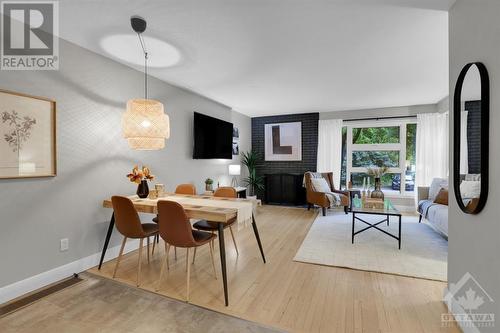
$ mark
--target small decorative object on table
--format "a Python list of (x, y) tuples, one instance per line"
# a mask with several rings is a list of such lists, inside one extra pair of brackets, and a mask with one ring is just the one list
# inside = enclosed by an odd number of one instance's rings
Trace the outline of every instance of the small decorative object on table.
[(208, 177), (205, 181), (205, 186), (206, 184), (205, 190), (208, 191), (213, 191), (213, 180), (209, 178)]
[(379, 167), (377, 166), (372, 166), (367, 168), (367, 174), (374, 177), (375, 179), (375, 187), (374, 191), (371, 192), (371, 198), (378, 198), (383, 200), (384, 198), (384, 194), (381, 190), (381, 177), (385, 174), (386, 174), (389, 168), (386, 166)]
[(148, 179), (150, 181), (154, 179), (154, 177), (151, 173), (149, 167), (144, 166), (140, 170), (138, 166), (135, 166), (132, 171), (133, 172), (127, 175), (127, 176), (131, 182), (138, 184), (137, 195), (141, 198), (147, 198), (149, 194), (149, 188), (147, 183)]
[(163, 197), (165, 193), (165, 188), (164, 184), (155, 184), (155, 189), (157, 193), (158, 198), (159, 197)]

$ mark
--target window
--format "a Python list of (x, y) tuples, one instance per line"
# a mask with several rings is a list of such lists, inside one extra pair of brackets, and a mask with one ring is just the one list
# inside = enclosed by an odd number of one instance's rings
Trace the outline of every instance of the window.
[(414, 191), (414, 187), (416, 163), (416, 124), (415, 119), (405, 118), (407, 119), (399, 119), (368, 121), (346, 122), (347, 126), (343, 127), (343, 134), (341, 185), (346, 186), (348, 181), (351, 180), (354, 188), (362, 187), (364, 177), (370, 178), (370, 183), (374, 185), (374, 179), (366, 174), (368, 166), (385, 166), (389, 167), (388, 173), (381, 178), (383, 191), (392, 191), (403, 194)]

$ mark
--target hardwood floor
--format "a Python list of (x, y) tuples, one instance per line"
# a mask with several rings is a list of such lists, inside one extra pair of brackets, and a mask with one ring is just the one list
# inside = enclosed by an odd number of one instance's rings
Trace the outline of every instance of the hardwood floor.
[[(234, 228), (240, 255), (237, 256), (230, 237), (226, 237), (229, 293), (229, 307), (225, 307), (218, 258), (217, 254), (217, 280), (215, 280), (207, 245), (198, 249), (195, 264), (191, 266), (190, 303), (234, 316), (293, 332), (461, 332), (457, 327), (441, 327), (441, 314), (447, 311), (441, 300), (445, 283), (391, 275), (294, 262), (293, 259), (317, 213), (306, 209), (269, 206), (258, 207), (257, 221), (267, 258), (267, 264), (263, 264), (250, 224)], [(178, 257), (176, 261), (170, 251), (170, 270), (165, 274), (159, 294), (185, 301), (186, 289), (186, 273), (185, 250), (178, 249)], [(149, 263), (143, 263), (141, 288), (155, 292), (160, 272), (161, 260), (164, 254), (162, 242)], [(136, 277), (137, 252), (132, 252), (123, 258), (115, 280), (134, 286)], [(115, 262), (114, 260), (104, 264), (100, 271), (95, 268), (88, 271), (111, 279)]]

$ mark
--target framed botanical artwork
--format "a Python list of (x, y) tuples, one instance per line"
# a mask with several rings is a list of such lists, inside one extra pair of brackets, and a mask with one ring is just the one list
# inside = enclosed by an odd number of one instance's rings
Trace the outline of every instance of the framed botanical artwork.
[(302, 135), (301, 131), (302, 127), (302, 122), (290, 122), (288, 123), (281, 123), (265, 124), (265, 131), (264, 135), (265, 139), (265, 161), (302, 161)]
[(0, 90), (0, 179), (19, 178), (48, 177), (56, 176), (56, 105), (55, 101), (40, 97), (31, 96), (10, 91)]

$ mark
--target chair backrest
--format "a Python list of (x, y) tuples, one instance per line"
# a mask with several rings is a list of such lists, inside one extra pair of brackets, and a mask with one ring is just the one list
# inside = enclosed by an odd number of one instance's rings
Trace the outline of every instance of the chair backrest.
[(323, 177), (327, 182), (332, 192), (333, 190), (334, 192), (335, 188), (333, 182), (333, 172), (324, 172), (326, 173), (311, 172), (309, 171), (304, 174), (305, 181), (304, 179), (307, 192), (314, 192), (314, 190), (311, 183), (311, 179), (314, 178), (319, 178)]
[(237, 193), (234, 187), (220, 187), (216, 189), (214, 193), (214, 197), (220, 197), (233, 198), (237, 198)]
[(176, 247), (192, 247), (196, 245), (192, 232), (192, 228), (184, 209), (179, 203), (166, 200), (158, 200), (158, 207), (159, 233), (163, 240), (169, 244)]
[(192, 195), (196, 195), (196, 189), (194, 185), (190, 184), (181, 184), (176, 187), (175, 193), (178, 194)]
[(131, 238), (140, 238), (144, 237), (144, 233), (140, 219), (138, 214), (132, 202), (129, 198), (121, 196), (113, 196), (111, 199), (114, 212), (115, 223), (117, 228), (120, 233), (126, 237)]

